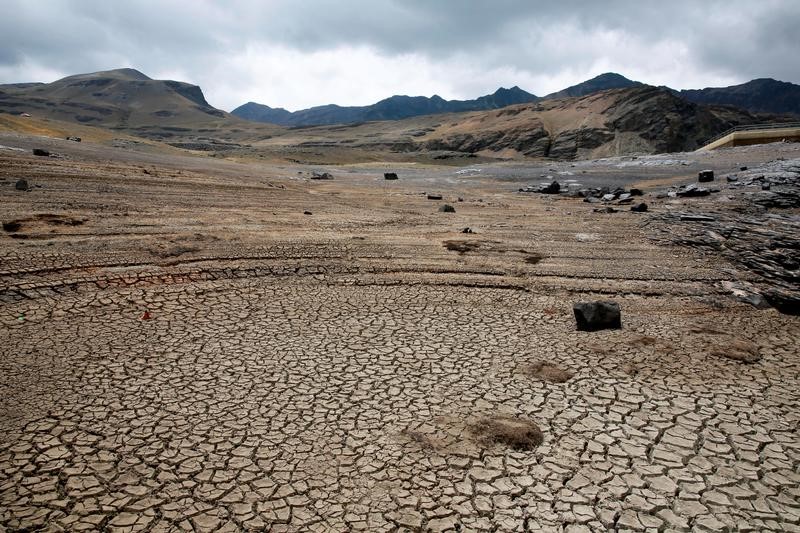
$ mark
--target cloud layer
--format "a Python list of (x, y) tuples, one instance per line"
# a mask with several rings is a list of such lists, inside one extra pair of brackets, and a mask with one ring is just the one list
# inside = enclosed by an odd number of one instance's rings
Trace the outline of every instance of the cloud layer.
[(791, 0), (673, 0), (668, 4), (616, 0), (540, 2), (529, 0), (458, 1), (392, 0), (221, 1), (201, 0), (129, 0), (124, 3), (101, 0), (52, 0), (46, 3), (6, 0), (0, 22), (0, 82), (51, 81), (66, 75), (128, 66), (154, 77), (178, 79), (200, 85), (211, 104), (228, 110), (250, 100), (294, 110), (320, 104), (365, 105), (395, 94), (438, 95), (447, 98), (473, 98), (504, 86), (517, 85), (535, 94), (547, 94), (606, 71), (614, 71), (647, 83), (683, 88), (729, 85), (762, 76), (800, 83), (799, 1)]

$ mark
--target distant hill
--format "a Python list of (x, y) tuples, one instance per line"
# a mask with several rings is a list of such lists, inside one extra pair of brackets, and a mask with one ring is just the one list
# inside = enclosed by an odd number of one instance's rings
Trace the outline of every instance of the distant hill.
[(789, 113), (800, 115), (800, 86), (792, 83), (779, 81), (769, 78), (761, 78), (739, 85), (721, 88), (709, 88), (697, 90), (683, 90), (678, 93), (684, 98), (692, 102), (705, 104), (734, 106), (758, 113)]
[(247, 120), (272, 123), (287, 126), (299, 126), (324, 125), (381, 120), (396, 120), (430, 114), (487, 110), (501, 108), (510, 105), (538, 101), (538, 97), (515, 86), (509, 89), (501, 88), (491, 94), (472, 100), (446, 100), (436, 95), (430, 97), (418, 96), (414, 97), (398, 95), (382, 100), (372, 105), (344, 107), (332, 104), (291, 112), (281, 108), (274, 108), (261, 104), (250, 102), (233, 110), (231, 114)]
[(579, 97), (588, 95), (596, 92), (605, 90), (626, 88), (639, 86), (643, 86), (642, 82), (633, 81), (617, 73), (605, 73), (583, 82), (569, 87), (560, 91), (549, 94), (545, 98), (551, 99), (556, 98)]
[(199, 87), (185, 82), (166, 80), (154, 80), (134, 69), (118, 69), (107, 71), (71, 76), (47, 84), (35, 83), (0, 85), (0, 112), (19, 114), (23, 112), (42, 118), (47, 118), (117, 129), (145, 131), (149, 128), (184, 128), (226, 120), (231, 120), (230, 115), (209, 105)]

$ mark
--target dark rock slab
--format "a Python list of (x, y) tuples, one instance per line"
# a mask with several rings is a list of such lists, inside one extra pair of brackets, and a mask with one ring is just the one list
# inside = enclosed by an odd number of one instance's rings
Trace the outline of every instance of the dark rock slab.
[(621, 329), (621, 313), (619, 305), (615, 302), (607, 301), (595, 301), (593, 302), (578, 302), (573, 305), (573, 310), (575, 317), (578, 331), (596, 331), (606, 329)]

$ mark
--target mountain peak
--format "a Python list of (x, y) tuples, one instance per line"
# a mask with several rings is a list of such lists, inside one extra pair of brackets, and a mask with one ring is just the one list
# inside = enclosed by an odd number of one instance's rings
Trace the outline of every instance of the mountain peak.
[(596, 92), (611, 89), (625, 88), (644, 85), (642, 83), (631, 80), (620, 74), (612, 72), (608, 72), (598, 75), (591, 79), (554, 93), (549, 94), (545, 98), (551, 99), (584, 96)]

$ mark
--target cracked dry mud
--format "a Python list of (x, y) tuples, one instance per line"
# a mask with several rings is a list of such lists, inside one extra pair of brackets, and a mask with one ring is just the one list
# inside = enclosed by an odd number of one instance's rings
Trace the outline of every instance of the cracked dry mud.
[[(638, 214), (601, 215), (576, 200), (522, 197), (487, 179), (439, 186), (458, 212), (444, 215), (422, 194), (431, 184), (401, 179), (387, 187), (377, 172), (366, 168), (321, 184), (279, 178), (290, 172), (215, 162), (208, 172), (154, 159), (155, 177), (142, 176), (138, 163), (75, 157), (68, 161), (36, 161), (24, 155), (0, 154), (2, 179), (23, 177), (44, 187), (22, 193), (3, 187), (4, 218), (26, 221), (45, 213), (85, 220), (81, 225), (33, 225), (2, 237), (0, 364), (0, 531), (426, 531), (796, 531), (800, 529), (798, 318), (748, 306), (728, 298), (714, 283), (727, 279), (725, 260), (647, 241)], [(614, 298), (624, 310), (622, 331), (575, 332), (571, 302), (595, 297)], [(500, 424), (530, 421), (542, 430), (543, 443), (527, 447), (485, 437)], [(762, 357), (750, 365), (719, 354), (744, 342)], [(544, 379), (530, 374), (541, 363), (564, 379)], [(467, 239), (481, 244), (457, 251), (442, 243)]]

